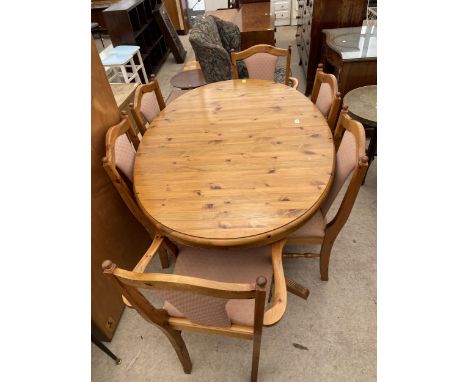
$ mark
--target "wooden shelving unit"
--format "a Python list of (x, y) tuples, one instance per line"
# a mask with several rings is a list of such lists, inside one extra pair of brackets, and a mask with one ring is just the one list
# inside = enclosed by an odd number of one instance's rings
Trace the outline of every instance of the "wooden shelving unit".
[(123, 45), (135, 45), (140, 46), (140, 51), (145, 69), (149, 79), (151, 74), (156, 74), (169, 53), (169, 49), (162, 32), (159, 27), (153, 14), (153, 10), (162, 3), (162, 0), (122, 0), (107, 8), (103, 13), (106, 23), (109, 35), (114, 46)]

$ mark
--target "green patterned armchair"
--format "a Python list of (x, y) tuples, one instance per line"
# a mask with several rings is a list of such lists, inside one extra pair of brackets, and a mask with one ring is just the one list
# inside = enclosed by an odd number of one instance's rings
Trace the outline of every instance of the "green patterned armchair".
[[(230, 50), (240, 51), (240, 31), (237, 25), (220, 19), (214, 16), (199, 16), (195, 18), (189, 37), (189, 40), (194, 50), (198, 62), (205, 77), (206, 83), (228, 80), (232, 79), (232, 67), (230, 55)], [(247, 70), (243, 61), (238, 63), (239, 78), (244, 78), (248, 77)]]

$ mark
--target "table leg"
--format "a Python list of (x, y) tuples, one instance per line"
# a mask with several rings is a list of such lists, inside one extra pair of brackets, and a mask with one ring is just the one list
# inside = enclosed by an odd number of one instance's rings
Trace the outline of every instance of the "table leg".
[[(377, 146), (377, 127), (376, 127), (372, 129), (373, 131), (372, 135), (370, 139), (369, 145), (367, 149), (368, 165), (368, 171), (369, 169), (371, 164), (376, 154)], [(362, 182), (362, 186), (364, 183), (367, 175), (367, 171)]]
[(306, 301), (310, 293), (309, 289), (300, 284), (292, 279), (286, 278), (286, 281), (287, 291), (294, 294), (299, 297), (303, 298)]
[(92, 343), (93, 343), (99, 348), (113, 359), (116, 363), (118, 365), (121, 363), (121, 359), (119, 358), (114, 354), (100, 341), (95, 337), (92, 334), (91, 337)]

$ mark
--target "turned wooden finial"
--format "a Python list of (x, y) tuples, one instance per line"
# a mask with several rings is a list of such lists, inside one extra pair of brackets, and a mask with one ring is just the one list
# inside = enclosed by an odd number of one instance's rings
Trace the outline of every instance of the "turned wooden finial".
[(262, 287), (260, 288), (264, 288), (265, 287), (267, 283), (267, 279), (263, 276), (259, 276), (258, 278), (257, 276), (256, 282), (257, 286)]
[(323, 71), (323, 63), (319, 63), (318, 66), (318, 70)]
[(102, 263), (102, 270), (106, 273), (112, 273), (112, 272), (116, 267), (116, 265), (110, 260), (104, 260)]
[(365, 155), (361, 157), (359, 161), (359, 165), (364, 165), (368, 164), (368, 157)]
[(341, 92), (338, 91), (336, 94), (337, 98), (341, 98)]
[(129, 103), (129, 108), (132, 109), (134, 108), (134, 103), (132, 102)]
[(343, 105), (342, 110), (343, 113), (348, 113), (348, 107), (349, 109), (348, 105)]
[(151, 74), (150, 79), (151, 82), (155, 80), (156, 80), (156, 75), (155, 74)]

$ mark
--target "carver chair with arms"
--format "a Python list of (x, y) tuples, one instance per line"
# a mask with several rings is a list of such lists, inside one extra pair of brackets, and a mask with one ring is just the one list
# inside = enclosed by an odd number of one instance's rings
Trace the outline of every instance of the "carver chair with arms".
[(165, 107), (172, 101), (186, 92), (187, 90), (174, 89), (166, 101), (164, 99), (157, 80), (154, 74), (151, 77), (151, 81), (147, 84), (142, 84), (138, 85), (135, 91), (134, 102), (129, 104), (130, 110), (139, 130), (140, 134), (144, 135), (148, 126)]
[[(127, 206), (134, 216), (143, 226), (147, 231), (152, 239), (158, 232), (152, 223), (143, 213), (137, 203), (132, 189), (133, 179), (133, 167), (139, 140), (129, 122), (127, 114), (123, 113), (123, 118), (119, 123), (109, 128), (106, 134), (106, 155), (102, 160), (104, 168), (116, 189)], [(177, 254), (177, 247), (166, 238), (159, 251), (159, 255), (162, 267), (167, 268), (169, 264), (167, 249)]]
[(336, 77), (332, 74), (326, 73), (323, 72), (323, 64), (320, 63), (318, 66), (311, 95), (311, 100), (321, 112), (327, 120), (327, 122), (332, 132), (334, 132), (339, 112), (341, 101), (341, 95), (338, 91), (338, 86)]
[[(237, 68), (238, 61), (243, 60), (247, 68), (248, 74), (248, 78), (253, 79), (268, 80), (276, 82), (284, 82), (285, 85), (290, 86), (297, 90), (298, 80), (290, 75), (291, 49), (291, 45), (289, 45), (288, 49), (277, 48), (273, 46), (265, 44), (259, 44), (239, 52), (231, 51), (231, 59), (233, 70), (233, 78), (238, 80), (239, 76)], [(285, 67), (277, 67), (278, 57), (286, 57), (286, 63)]]
[[(334, 243), (339, 233), (349, 217), (368, 167), (368, 159), (365, 153), (365, 132), (362, 124), (350, 118), (346, 109), (342, 109), (334, 135), (336, 148), (338, 146), (335, 173), (330, 192), (318, 211), (301, 227), (286, 238), (288, 244), (321, 244), (320, 253), (284, 253), (283, 257), (298, 258), (303, 257), (307, 258), (320, 257), (320, 272), (322, 280), (327, 281), (330, 254)], [(337, 212), (331, 221), (327, 223), (326, 216), (345, 182), (351, 175), (351, 179)]]
[[(182, 330), (216, 334), (253, 340), (253, 350), (251, 374), (251, 381), (257, 380), (262, 330), (263, 326), (275, 325), (282, 317), (285, 311), (287, 302), (287, 293), (282, 264), (282, 250), (285, 241), (281, 240), (271, 245), (252, 249), (221, 250), (181, 247), (175, 263), (173, 274), (153, 273), (144, 273), (154, 255), (165, 239), (161, 236), (156, 236), (151, 246), (132, 271), (120, 269), (109, 260), (103, 261), (103, 270), (105, 275), (111, 278), (122, 293), (124, 301), (128, 306), (136, 309), (144, 319), (158, 327), (166, 336), (174, 348), (186, 374), (191, 373), (192, 365), (190, 357), (181, 334)], [(166, 300), (162, 308), (157, 308), (141, 293), (141, 289), (152, 291)], [(265, 312), (265, 302), (274, 279), (274, 302)]]

